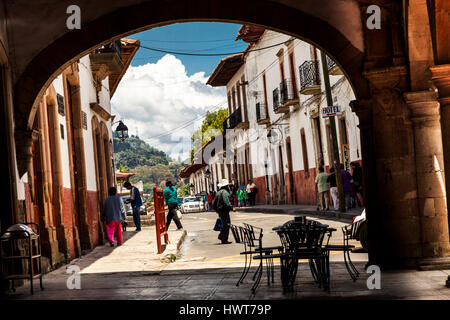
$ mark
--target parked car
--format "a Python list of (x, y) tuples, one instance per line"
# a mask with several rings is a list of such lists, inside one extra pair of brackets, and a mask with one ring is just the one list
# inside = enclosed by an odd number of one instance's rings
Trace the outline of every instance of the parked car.
[(185, 197), (181, 206), (180, 205), (181, 211), (182, 213), (195, 212), (199, 212), (204, 211), (204, 205), (203, 201), (201, 197)]
[(359, 216), (353, 218), (353, 231), (351, 237), (356, 240), (360, 242), (364, 249), (368, 251), (369, 248), (368, 237), (367, 221), (366, 219), (365, 208)]
[[(132, 216), (133, 214), (131, 204), (127, 203), (126, 204), (126, 200), (130, 199), (130, 195), (125, 195), (121, 197), (124, 203), (126, 214), (127, 212), (127, 216)], [(147, 215), (147, 212), (145, 204), (143, 204), (140, 208), (139, 213), (140, 211), (140, 215)]]

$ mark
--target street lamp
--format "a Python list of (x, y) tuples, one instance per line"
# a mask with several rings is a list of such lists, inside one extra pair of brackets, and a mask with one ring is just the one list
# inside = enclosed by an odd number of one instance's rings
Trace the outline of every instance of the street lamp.
[(121, 120), (117, 122), (119, 123), (115, 131), (117, 133), (118, 137), (121, 141), (123, 141), (128, 138), (128, 129), (126, 125), (125, 125)]

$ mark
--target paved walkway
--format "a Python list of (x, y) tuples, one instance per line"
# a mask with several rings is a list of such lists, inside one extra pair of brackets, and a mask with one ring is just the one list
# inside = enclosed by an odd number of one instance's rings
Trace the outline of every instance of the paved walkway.
[[(250, 290), (253, 283), (250, 273), (241, 286), (236, 287), (236, 282), (240, 275), (243, 265), (243, 257), (238, 254), (242, 249), (241, 244), (219, 245), (217, 238), (217, 233), (211, 230), (216, 217), (214, 213), (185, 214), (182, 221), (187, 233), (174, 230), (175, 226), (171, 225), (169, 236), (172, 242), (165, 253), (174, 252), (180, 239), (185, 239), (176, 262), (172, 263), (160, 262), (161, 255), (156, 254), (154, 227), (146, 227), (139, 233), (128, 231), (123, 246), (119, 247), (100, 246), (85, 256), (44, 276), (45, 291), (36, 290), (34, 295), (30, 296), (28, 284), (18, 288), (16, 292), (8, 294), (1, 299), (145, 299), (165, 299), (221, 300), (238, 299), (246, 300), (259, 299), (296, 299), (303, 298), (328, 299), (450, 299), (450, 288), (445, 288), (445, 281), (450, 274), (450, 270), (430, 271), (401, 271), (381, 272), (381, 290), (368, 290), (366, 281), (369, 275), (363, 270), (368, 255), (364, 253), (351, 253), (356, 265), (361, 274), (360, 278), (355, 282), (351, 281), (342, 261), (342, 255), (336, 253), (332, 255), (331, 270), (331, 294), (325, 293), (314, 284), (307, 263), (301, 263), (296, 281), (295, 292), (283, 295), (279, 275), (279, 266), (275, 270), (275, 282), (269, 286), (264, 275), (256, 295), (251, 295)], [(232, 213), (232, 223), (239, 224), (246, 221), (265, 228), (265, 244), (269, 245), (276, 240), (276, 234), (270, 232), (271, 227), (293, 218), (290, 214)], [(78, 265), (81, 270), (81, 290), (67, 290), (67, 280), (69, 276), (66, 271), (70, 265)], [(337, 227), (345, 224), (337, 220), (319, 220)], [(340, 242), (339, 233), (333, 241)]]

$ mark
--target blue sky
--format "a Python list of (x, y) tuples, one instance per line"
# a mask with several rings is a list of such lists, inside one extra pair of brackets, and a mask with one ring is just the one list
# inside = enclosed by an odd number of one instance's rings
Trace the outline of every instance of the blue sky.
[[(141, 45), (153, 48), (177, 51), (199, 53), (230, 53), (243, 51), (248, 45), (242, 41), (235, 41), (236, 36), (241, 25), (225, 23), (197, 22), (191, 23), (178, 23), (153, 29), (130, 36), (130, 38), (141, 40)], [(208, 77), (219, 61), (228, 55), (205, 57), (176, 55), (176, 57), (182, 61), (186, 68), (188, 75), (203, 71)], [(142, 65), (148, 62), (154, 63), (166, 54), (141, 48), (136, 55), (132, 62), (132, 66)]]
[[(226, 89), (222, 87), (213, 87), (206, 85), (206, 81), (220, 60), (228, 55), (206, 57), (179, 55), (156, 52), (140, 48), (118, 87), (111, 101), (112, 107), (112, 112), (128, 126), (130, 135), (138, 133), (139, 137), (151, 145), (167, 153), (176, 161), (179, 157), (183, 160), (189, 158), (189, 152), (192, 146), (191, 137), (194, 130), (199, 127), (207, 111), (215, 111), (227, 107)], [(244, 41), (234, 41), (241, 25), (222, 23), (199, 22), (197, 23), (179, 23), (153, 29), (127, 37), (134, 39), (139, 39), (142, 45), (149, 47), (181, 52), (210, 53), (233, 53), (242, 51), (248, 46)]]

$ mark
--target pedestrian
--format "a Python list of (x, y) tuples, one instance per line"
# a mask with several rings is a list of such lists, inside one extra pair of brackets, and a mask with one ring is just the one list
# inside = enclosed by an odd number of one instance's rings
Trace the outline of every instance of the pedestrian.
[(183, 230), (183, 227), (179, 219), (176, 210), (177, 212), (178, 206), (178, 200), (177, 191), (175, 187), (173, 185), (171, 181), (166, 181), (166, 187), (163, 192), (163, 196), (167, 206), (168, 206), (169, 211), (167, 217), (166, 226), (166, 230), (169, 230), (169, 227), (172, 220), (174, 220), (177, 227), (177, 230)]
[(204, 204), (204, 210), (207, 211), (208, 211), (208, 193), (204, 192), (203, 200)]
[(315, 182), (317, 185), (319, 197), (320, 204), (322, 210), (329, 210), (329, 186), (327, 182), (328, 176), (328, 174), (324, 172), (323, 166), (319, 167), (319, 173), (316, 177)]
[(248, 182), (247, 187), (246, 186), (247, 193), (249, 197), (249, 204), (250, 206), (254, 206), (255, 204), (255, 200), (256, 194), (255, 196), (256, 190), (256, 186), (252, 181), (252, 179), (251, 178)]
[(229, 212), (232, 210), (235, 211), (230, 201), (229, 184), (228, 179), (222, 179), (221, 183), (217, 186), (221, 189), (217, 193), (214, 200), (214, 209), (218, 214), (221, 220), (222, 220), (223, 226), (218, 237), (222, 244), (231, 244), (228, 240), (230, 225), (231, 221)]
[(351, 209), (351, 196), (350, 198), (351, 189), (352, 177), (350, 173), (346, 170), (345, 169), (344, 164), (341, 163), (341, 174), (342, 178), (343, 190), (345, 198), (346, 206), (347, 210)]
[(334, 210), (339, 210), (339, 202), (338, 191), (337, 187), (335, 170), (334, 168), (330, 168), (330, 174), (327, 179), (327, 181), (329, 184), (331, 196), (333, 203)]
[(126, 214), (123, 201), (121, 197), (117, 195), (117, 191), (116, 187), (110, 187), (108, 191), (108, 197), (105, 199), (102, 211), (101, 220), (106, 223), (106, 228), (108, 240), (112, 248), (114, 245), (114, 233), (116, 233), (117, 243), (118, 246), (122, 245), (123, 241), (122, 234), (122, 221), (126, 220)]
[(353, 181), (353, 185), (354, 189), (353, 190), (355, 195), (355, 199), (358, 204), (359, 208), (360, 207), (364, 206), (363, 197), (363, 191), (362, 184), (363, 180), (362, 169), (359, 163), (360, 162), (353, 162), (350, 164), (351, 168), (351, 173)]
[(133, 220), (135, 224), (137, 232), (141, 231), (140, 210), (140, 208), (143, 204), (141, 196), (138, 188), (134, 186), (132, 186), (130, 182), (126, 181), (123, 186), (130, 191), (130, 198), (126, 202), (131, 204), (132, 208), (133, 216)]
[(243, 192), (242, 188), (240, 188), (236, 191), (236, 195), (238, 203), (238, 207), (242, 207), (243, 205), (244, 195), (243, 197)]
[(212, 210), (212, 206), (214, 197), (213, 198), (213, 193), (211, 190), (208, 194), (208, 211), (211, 211)]
[(244, 188), (243, 188), (244, 204), (244, 206), (249, 206), (249, 196), (246, 189)]

